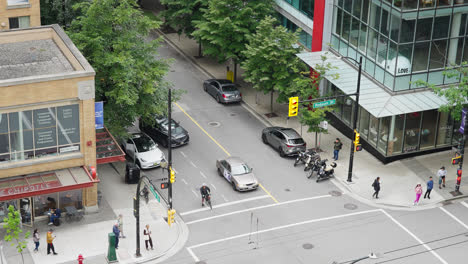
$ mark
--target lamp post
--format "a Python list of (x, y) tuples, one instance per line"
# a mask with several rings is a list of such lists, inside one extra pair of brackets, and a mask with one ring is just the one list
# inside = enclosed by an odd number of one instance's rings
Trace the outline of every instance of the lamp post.
[(360, 83), (361, 79), (362, 65), (362, 56), (360, 56), (359, 62), (356, 60), (352, 58), (348, 57), (342, 57), (351, 60), (358, 64), (359, 66), (358, 74), (357, 87), (355, 95), (356, 96), (353, 123), (352, 130), (353, 128), (353, 136), (351, 144), (350, 153), (349, 167), (348, 172), (348, 176), (347, 180), (348, 182), (352, 182), (352, 177), (353, 163), (355, 148), (353, 142), (356, 136), (357, 120), (359, 105)]

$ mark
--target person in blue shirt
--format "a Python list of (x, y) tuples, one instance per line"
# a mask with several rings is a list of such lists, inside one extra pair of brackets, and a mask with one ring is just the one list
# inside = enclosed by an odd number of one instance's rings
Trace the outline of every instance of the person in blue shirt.
[(427, 191), (425, 192), (424, 199), (426, 198), (426, 195), (429, 200), (430, 198), (430, 194), (433, 188), (433, 179), (434, 178), (430, 177), (428, 182), (427, 183)]
[(115, 224), (114, 224), (113, 228), (113, 232), (115, 235), (115, 249), (118, 249), (119, 239), (120, 231), (118, 225), (118, 223), (117, 223)]

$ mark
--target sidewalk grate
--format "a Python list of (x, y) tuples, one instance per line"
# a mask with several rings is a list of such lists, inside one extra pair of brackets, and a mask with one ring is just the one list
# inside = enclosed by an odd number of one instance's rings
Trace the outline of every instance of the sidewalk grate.
[(330, 191), (329, 193), (331, 196), (338, 197), (342, 195), (342, 192), (338, 191)]
[(314, 246), (313, 245), (309, 243), (306, 243), (302, 245), (303, 248), (308, 250), (314, 248)]
[(348, 203), (344, 205), (344, 208), (350, 210), (355, 210), (359, 207), (357, 205), (350, 203)]
[(291, 191), (291, 189), (287, 188), (285, 189), (284, 190), (284, 191), (289, 192)]
[(221, 124), (218, 122), (210, 122), (207, 124), (213, 127), (219, 127)]

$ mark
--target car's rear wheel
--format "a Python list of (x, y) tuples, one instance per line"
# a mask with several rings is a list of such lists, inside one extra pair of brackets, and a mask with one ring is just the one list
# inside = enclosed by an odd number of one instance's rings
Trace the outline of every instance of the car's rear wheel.
[(286, 156), (282, 148), (280, 146), (279, 150), (279, 154), (281, 157), (285, 157)]
[(262, 140), (264, 144), (268, 144), (266, 137), (266, 135), (264, 134), (262, 134)]
[(222, 177), (223, 175), (220, 169), (219, 168), (217, 169), (218, 175)]

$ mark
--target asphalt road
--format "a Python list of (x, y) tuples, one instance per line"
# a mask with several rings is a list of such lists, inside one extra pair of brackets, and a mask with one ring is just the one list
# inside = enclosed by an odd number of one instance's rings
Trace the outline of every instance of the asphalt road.
[[(374, 208), (356, 201), (329, 181), (319, 183), (306, 179), (302, 166), (293, 167), (293, 158), (282, 158), (270, 147), (262, 143), (260, 136), (265, 124), (241, 105), (221, 105), (203, 91), (201, 83), (208, 78), (169, 46), (162, 46), (160, 50), (160, 57), (176, 59), (167, 78), (175, 87), (186, 91), (179, 102), (173, 106), (173, 118), (189, 131), (191, 140), (188, 145), (173, 149), (173, 166), (177, 172), (173, 193), (173, 206), (189, 226), (190, 234), (186, 247), (165, 263), (234, 263), (350, 263), (373, 252), (378, 254), (379, 259), (365, 259), (358, 263), (456, 263), (468, 263), (468, 204), (464, 202), (422, 211), (396, 211)], [(216, 173), (215, 161), (229, 155), (241, 157), (252, 167), (263, 188), (251, 192), (241, 193), (234, 191), (225, 179)], [(201, 207), (200, 186), (204, 183), (212, 189), (213, 211)], [(145, 171), (154, 181), (167, 175), (159, 168)], [(167, 190), (160, 190), (165, 196)]]

